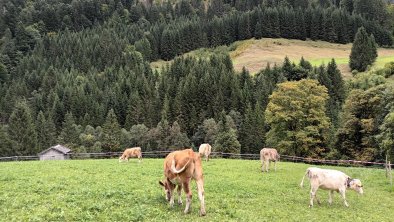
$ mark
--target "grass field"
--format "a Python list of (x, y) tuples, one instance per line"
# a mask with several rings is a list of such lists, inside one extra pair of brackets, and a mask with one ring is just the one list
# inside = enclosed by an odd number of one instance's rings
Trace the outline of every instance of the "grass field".
[[(346, 209), (338, 193), (334, 195), (333, 205), (328, 205), (326, 191), (319, 190), (322, 205), (315, 205), (313, 209), (308, 208), (309, 194), (309, 183), (302, 189), (298, 186), (306, 168), (310, 165), (283, 162), (279, 163), (277, 172), (261, 174), (259, 160), (237, 160), (215, 159), (207, 163), (203, 162), (205, 182), (205, 195), (207, 215), (203, 217), (198, 216), (199, 204), (195, 182), (192, 189), (193, 194), (192, 211), (187, 215), (183, 214), (184, 205), (170, 208), (158, 183), (162, 176), (162, 159), (146, 159), (139, 165), (135, 159), (128, 163), (119, 163), (114, 159), (105, 160), (85, 160), (13, 162), (0, 163), (0, 221), (7, 221), (391, 221), (394, 217), (394, 188), (390, 187), (382, 169), (355, 168), (339, 168), (350, 176), (362, 179), (365, 194), (361, 196), (352, 191), (347, 191), (347, 199), (350, 207)], [(186, 197), (182, 193), (184, 202)]]
[[(286, 39), (277, 39), (266, 38), (258, 40), (252, 39), (236, 42), (229, 46), (221, 46), (214, 49), (200, 49), (190, 52), (184, 55), (190, 55), (204, 57), (208, 56), (209, 54), (221, 52), (228, 52), (232, 59), (236, 71), (241, 71), (244, 66), (252, 73), (256, 73), (266, 67), (267, 63), (281, 65), (285, 57), (288, 56), (291, 61), (298, 63), (302, 56), (316, 66), (320, 65), (323, 63), (327, 64), (333, 57), (336, 61), (338, 66), (345, 78), (351, 77), (351, 72), (348, 63), (352, 44), (338, 44), (321, 41), (306, 41)], [(374, 68), (382, 68), (387, 63), (394, 60), (394, 49), (379, 48), (377, 61), (373, 65)], [(157, 61), (150, 64), (153, 68), (157, 69), (169, 62)]]

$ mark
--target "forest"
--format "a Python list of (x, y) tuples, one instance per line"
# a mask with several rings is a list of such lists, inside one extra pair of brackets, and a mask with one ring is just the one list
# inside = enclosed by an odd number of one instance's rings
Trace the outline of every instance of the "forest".
[[(183, 147), (195, 147), (204, 142), (211, 143), (215, 152), (256, 153), (264, 146), (277, 147), (280, 153), (305, 157), (368, 160), (383, 160), (388, 153), (394, 160), (394, 88), (390, 78), (394, 73), (394, 63), (388, 63), (384, 69), (355, 72), (353, 78), (344, 81), (334, 61), (314, 67), (302, 57), (300, 61), (291, 61), (284, 55), (282, 65), (271, 65), (252, 76), (246, 68), (241, 72), (235, 72), (230, 56), (225, 53), (218, 53), (205, 58), (181, 55), (194, 49), (230, 45), (236, 41), (254, 38), (277, 38), (321, 40), (341, 44), (353, 42), (358, 31), (362, 26), (380, 47), (393, 47), (394, 21), (394, 6), (385, 0), (181, 0), (174, 1), (99, 0), (10, 0), (0, 2), (0, 46), (0, 156), (33, 155), (59, 142), (69, 147), (75, 152), (99, 152), (122, 151), (125, 147), (141, 146), (143, 151), (158, 150), (174, 150)], [(152, 69), (149, 62), (159, 60), (174, 60), (160, 70)]]

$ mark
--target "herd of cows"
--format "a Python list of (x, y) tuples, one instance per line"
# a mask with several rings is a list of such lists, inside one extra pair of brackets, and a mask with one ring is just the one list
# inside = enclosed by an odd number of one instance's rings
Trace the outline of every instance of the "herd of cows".
[[(183, 189), (186, 194), (186, 205), (184, 213), (190, 213), (192, 194), (190, 187), (190, 183), (192, 179), (196, 181), (199, 200), (200, 200), (200, 216), (206, 215), (204, 195), (204, 183), (201, 156), (205, 158), (208, 162), (212, 148), (209, 144), (205, 143), (200, 145), (198, 154), (191, 149), (180, 150), (169, 153), (164, 160), (164, 173), (165, 179), (158, 182), (164, 189), (167, 200), (172, 208), (174, 204), (174, 195), (175, 188), (177, 188), (178, 198), (178, 204), (182, 204), (181, 193)], [(354, 190), (360, 194), (363, 194), (363, 187), (360, 179), (353, 179), (341, 171), (328, 169), (323, 169), (315, 167), (308, 167), (300, 185), (302, 188), (305, 176), (310, 180), (310, 203), (309, 207), (312, 207), (315, 199), (320, 205), (320, 201), (316, 194), (319, 188), (329, 191), (329, 204), (332, 204), (332, 196), (334, 191), (340, 193), (346, 207), (349, 206), (346, 200), (345, 195), (346, 190), (350, 189)], [(280, 157), (276, 149), (270, 148), (263, 148), (260, 152), (260, 158), (262, 166), (262, 172), (269, 171), (270, 161), (274, 162), (274, 167), (276, 172), (276, 163)], [(119, 162), (126, 161), (131, 157), (138, 157), (140, 163), (142, 160), (142, 153), (140, 147), (134, 147), (125, 150), (119, 160)]]

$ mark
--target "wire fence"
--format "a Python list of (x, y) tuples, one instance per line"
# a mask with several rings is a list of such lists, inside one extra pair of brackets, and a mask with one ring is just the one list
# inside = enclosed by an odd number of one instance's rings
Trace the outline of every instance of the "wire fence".
[[(332, 160), (320, 159), (308, 158), (286, 155), (280, 155), (280, 161), (293, 162), (298, 162), (317, 165), (325, 165), (348, 166), (356, 166), (375, 167), (384, 168), (387, 164), (384, 162), (358, 161), (359, 160)], [(46, 156), (45, 160), (51, 159), (55, 160), (56, 159), (104, 159), (117, 158), (122, 155), (123, 152), (101, 152), (99, 153), (71, 153), (63, 155), (54, 155)], [(261, 155), (257, 154), (240, 154), (217, 152), (211, 152), (210, 158), (242, 159), (251, 160), (259, 160)], [(40, 160), (40, 156), (12, 156), (10, 157), (0, 157), (0, 162), (13, 161), (25, 161)], [(143, 158), (163, 158), (172, 151), (148, 151), (142, 153)], [(390, 164), (390, 166), (394, 167), (394, 164)]]

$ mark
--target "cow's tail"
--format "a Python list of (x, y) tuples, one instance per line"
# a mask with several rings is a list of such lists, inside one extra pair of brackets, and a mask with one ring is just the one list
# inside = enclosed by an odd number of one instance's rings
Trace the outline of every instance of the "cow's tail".
[(175, 159), (172, 160), (171, 169), (172, 173), (177, 174), (178, 174), (184, 171), (189, 163), (190, 162), (190, 158), (188, 161), (181, 169), (177, 170), (175, 166)]
[(306, 173), (304, 175), (300, 184), (300, 187), (303, 188), (303, 185), (305, 176), (309, 174), (309, 169), (307, 169)]

